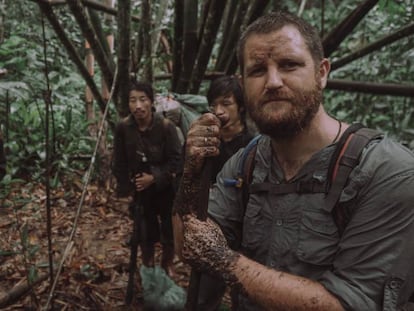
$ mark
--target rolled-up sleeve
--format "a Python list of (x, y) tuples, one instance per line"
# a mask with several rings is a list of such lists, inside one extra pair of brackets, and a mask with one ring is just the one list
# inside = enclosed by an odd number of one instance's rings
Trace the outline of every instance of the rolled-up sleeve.
[[(412, 261), (414, 257), (414, 165), (413, 156), (409, 151), (386, 139), (366, 151), (360, 166), (355, 169), (351, 176), (350, 181), (341, 196), (341, 203), (347, 205), (351, 212), (351, 218), (338, 245), (338, 250), (333, 263), (333, 270), (326, 271), (319, 280), (327, 289), (339, 299), (346, 310), (365, 310), (369, 311), (382, 310), (396, 310), (397, 305), (408, 300), (414, 289), (414, 269), (412, 269)], [(393, 287), (390, 294), (393, 298), (387, 300), (387, 285), (391, 280), (397, 281), (398, 285)]]

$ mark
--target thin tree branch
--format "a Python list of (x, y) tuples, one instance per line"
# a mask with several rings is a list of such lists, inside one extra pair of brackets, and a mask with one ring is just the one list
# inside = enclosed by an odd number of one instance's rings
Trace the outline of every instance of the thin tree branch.
[[(112, 7), (93, 0), (81, 0), (84, 6), (115, 16), (118, 14), (117, 10)], [(48, 3), (52, 6), (57, 5), (62, 5), (67, 3), (67, 0), (39, 0)], [(135, 22), (140, 22), (140, 17), (136, 16), (131, 16), (131, 20)]]
[(301, 3), (297, 14), (298, 16), (302, 16), (303, 12), (307, 2), (307, 0), (301, 0)]
[(362, 3), (345, 18), (345, 19), (323, 38), (323, 45), (324, 49), (325, 57), (329, 57), (339, 46), (344, 40), (353, 30), (369, 11), (376, 5), (379, 0), (367, 0)]
[(26, 294), (37, 285), (44, 281), (49, 277), (49, 273), (48, 273), (40, 275), (36, 280), (35, 280), (31, 282), (27, 281), (22, 284), (18, 285), (14, 287), (6, 293), (3, 293), (0, 297), (0, 308), (3, 308), (8, 306), (15, 302), (24, 295)]
[(403, 38), (414, 34), (414, 22), (408, 25), (366, 46), (336, 61), (331, 64), (331, 70), (334, 70), (338, 68), (342, 67), (347, 64), (370, 53)]
[(333, 79), (329, 79), (327, 85), (327, 89), (342, 90), (342, 91), (355, 92), (367, 93), (380, 95), (402, 96), (407, 97), (414, 97), (414, 85), (405, 85), (389, 83), (372, 83), (359, 81), (339, 80)]
[[(226, 74), (225, 72), (206, 72), (203, 79), (206, 80), (213, 80)], [(170, 73), (165, 73), (163, 74), (159, 74), (155, 76), (154, 75), (154, 80), (167, 80), (172, 78), (172, 74)]]

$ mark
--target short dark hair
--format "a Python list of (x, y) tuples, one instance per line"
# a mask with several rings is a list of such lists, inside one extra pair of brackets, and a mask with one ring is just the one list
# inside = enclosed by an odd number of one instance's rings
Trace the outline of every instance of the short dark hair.
[(239, 108), (241, 120), (245, 124), (246, 112), (243, 93), (240, 83), (239, 79), (235, 76), (222, 76), (213, 80), (210, 84), (209, 89), (207, 93), (207, 99), (210, 106), (215, 99), (221, 96), (228, 96), (233, 95)]
[(311, 54), (315, 64), (316, 65), (320, 63), (324, 56), (322, 42), (318, 30), (303, 19), (295, 15), (285, 11), (275, 11), (262, 16), (249, 25), (240, 37), (237, 48), (237, 55), (242, 75), (244, 67), (243, 57), (246, 40), (253, 34), (267, 34), (279, 30), (287, 25), (292, 25), (300, 32)]
[(153, 88), (151, 84), (147, 82), (139, 81), (132, 79), (131, 81), (130, 79), (129, 92), (136, 90), (134, 91), (141, 91), (143, 92), (150, 98), (151, 102), (154, 102), (154, 92)]

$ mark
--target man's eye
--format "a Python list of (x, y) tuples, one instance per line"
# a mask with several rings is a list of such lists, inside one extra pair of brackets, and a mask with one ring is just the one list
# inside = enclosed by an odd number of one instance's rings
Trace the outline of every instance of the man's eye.
[(287, 62), (283, 62), (280, 64), (280, 68), (282, 68), (286, 70), (292, 70), (296, 69), (299, 65), (297, 62), (291, 61), (285, 61)]
[(251, 76), (259, 76), (263, 75), (266, 71), (266, 69), (261, 67), (255, 67), (257, 68), (253, 68), (248, 71), (248, 75)]

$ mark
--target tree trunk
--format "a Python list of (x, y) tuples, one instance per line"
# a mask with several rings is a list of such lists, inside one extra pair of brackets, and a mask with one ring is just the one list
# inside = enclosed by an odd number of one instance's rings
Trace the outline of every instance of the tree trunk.
[(152, 45), (152, 50), (153, 57), (155, 57), (160, 43), (161, 34), (162, 30), (162, 22), (167, 12), (167, 10), (169, 6), (170, 0), (163, 0), (159, 5), (157, 9), (156, 16), (155, 20), (158, 25), (153, 29), (151, 37)]
[[(89, 122), (88, 129), (89, 135), (92, 137), (96, 137), (97, 131), (96, 122), (91, 122), (95, 120), (95, 113), (93, 105), (93, 95), (89, 87), (90, 86), (86, 86), (85, 93), (85, 102), (86, 118)], [(85, 40), (85, 63), (90, 76), (93, 80), (94, 72), (94, 57), (91, 49), (89, 43)]]
[[(94, 81), (90, 76), (88, 71), (83, 62), (83, 61), (77, 52), (75, 47), (66, 35), (65, 32), (59, 22), (57, 17), (54, 13), (50, 5), (45, 2), (40, 0), (36, 0), (41, 10), (49, 21), (57, 35), (60, 40), (66, 49), (70, 57), (75, 64), (79, 71), (81, 75), (87, 84), (96, 100), (101, 110), (104, 111), (106, 104), (101, 95)], [(108, 122), (112, 129), (114, 129), (114, 123), (111, 119), (108, 113)]]
[(129, 84), (130, 44), (130, 37), (131, 17), (130, 12), (131, 8), (131, 4), (130, 0), (118, 1), (118, 14), (117, 18), (118, 30), (118, 51), (117, 49), (118, 58), (117, 63), (118, 67), (117, 82), (118, 90), (117, 95), (118, 101), (117, 106), (117, 110), (120, 116), (124, 117), (129, 114), (128, 100), (129, 96)]
[(97, 62), (102, 72), (102, 76), (103, 76), (107, 85), (112, 85), (113, 77), (113, 71), (110, 66), (111, 62), (108, 58), (110, 56), (105, 54), (105, 51), (101, 44), (95, 31), (90, 20), (87, 15), (83, 5), (80, 0), (67, 0), (68, 5), (79, 25), (82, 33), (84, 37), (90, 44), (94, 54)]
[(195, 65), (194, 71), (191, 78), (191, 84), (190, 93), (197, 94), (209, 61), (211, 54), (215, 41), (225, 7), (225, 1), (221, 0), (213, 0), (210, 6), (210, 8), (203, 33), (201, 44), (199, 50), (197, 57), (197, 61)]
[(180, 76), (182, 64), (182, 51), (183, 29), (184, 25), (183, 21), (184, 9), (184, 0), (175, 0), (174, 11), (174, 29), (173, 52), (173, 73), (171, 81), (171, 87), (173, 92), (177, 92), (178, 83)]
[(143, 69), (144, 67), (143, 76), (145, 81), (152, 83), (153, 81), (152, 51), (151, 34), (152, 31), (151, 20), (151, 0), (142, 0), (142, 28), (143, 34), (144, 60)]
[(215, 71), (222, 71), (227, 73), (227, 66), (231, 61), (234, 55), (240, 33), (240, 30), (242, 26), (244, 17), (248, 8), (249, 0), (242, 0), (239, 1), (236, 13), (234, 14), (233, 21), (231, 25), (231, 30), (227, 33), (229, 33), (229, 37), (223, 37), (222, 42), (223, 48), (219, 49), (223, 52), (218, 55), (218, 59), (215, 67)]
[(187, 93), (196, 57), (198, 50), (197, 25), (198, 13), (198, 0), (184, 0), (184, 25), (183, 29), (184, 33), (183, 37), (182, 58), (181, 62), (182, 66), (176, 92), (180, 93)]

